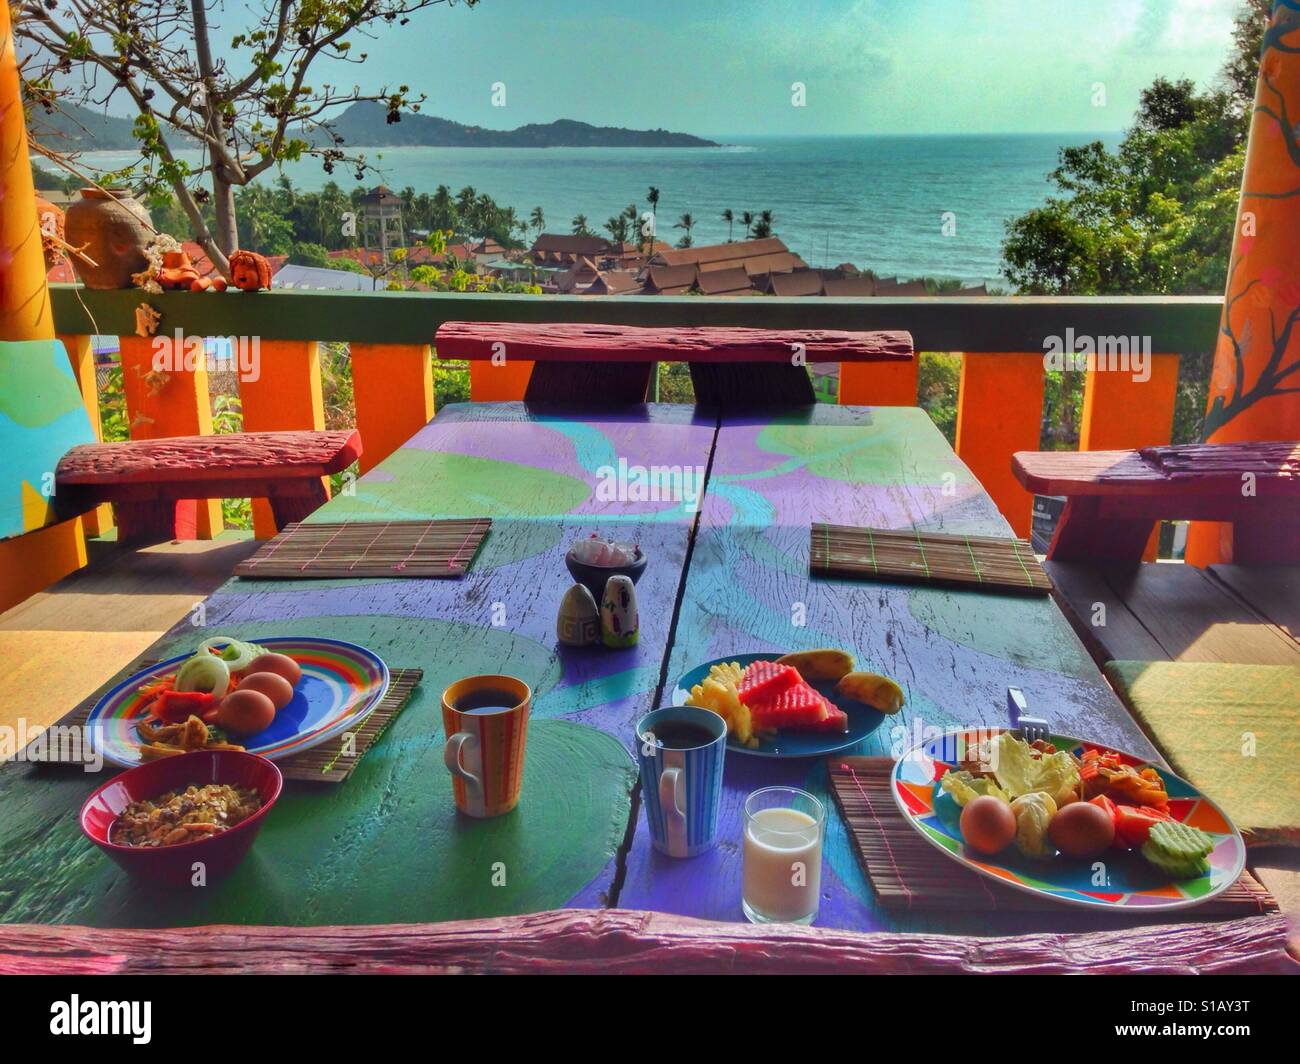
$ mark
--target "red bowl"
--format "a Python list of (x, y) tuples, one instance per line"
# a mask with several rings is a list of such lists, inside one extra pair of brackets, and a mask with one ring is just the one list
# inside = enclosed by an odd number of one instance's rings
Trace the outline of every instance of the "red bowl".
[[(243, 751), (197, 751), (139, 765), (107, 781), (89, 796), (80, 810), (80, 825), (84, 834), (130, 875), (143, 881), (172, 886), (190, 886), (194, 881), (197, 864), (201, 863), (205, 882), (210, 882), (233, 869), (243, 859), (261, 827), (264, 818), (281, 794), (283, 780), (280, 770), (268, 759)], [(130, 802), (154, 798), (189, 785), (230, 784), (257, 790), (263, 802), (259, 811), (229, 830), (194, 841), (165, 847), (133, 847), (108, 841), (112, 826)]]

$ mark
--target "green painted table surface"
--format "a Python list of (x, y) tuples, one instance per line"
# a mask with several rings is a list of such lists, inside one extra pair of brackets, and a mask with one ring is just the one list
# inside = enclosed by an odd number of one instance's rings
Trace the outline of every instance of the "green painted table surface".
[[(247, 860), (231, 878), (202, 892), (168, 897), (136, 888), (78, 833), (75, 810), (96, 781), (84, 774), (11, 763), (0, 772), (0, 920), (133, 926), (224, 922), (311, 924), (428, 921), (606, 904), (740, 920), (739, 803), (749, 790), (770, 783), (798, 783), (825, 794), (823, 765), (731, 756), (726, 765), (722, 844), (699, 859), (675, 861), (652, 852), (641, 816), (629, 832), (635, 776), (630, 754), (633, 724), (695, 663), (725, 654), (835, 645), (853, 648), (862, 666), (896, 676), (909, 704), (852, 753), (898, 753), (920, 726), (1005, 722), (1005, 687), (1017, 684), (1056, 727), (1147, 754), (1153, 753), (1049, 599), (808, 578), (808, 525), (814, 520), (1000, 535), (1011, 533), (992, 502), (920, 409), (818, 406), (778, 416), (716, 418), (682, 406), (651, 405), (616, 414), (540, 414), (506, 403), (453, 405), (312, 520), (492, 516), (493, 527), (465, 580), (230, 581), (208, 600), (202, 633), (183, 622), (150, 655), (187, 648), (206, 635), (320, 634), (351, 640), (375, 649), (392, 665), (426, 670), (411, 704), (341, 787), (290, 786)], [(526, 678), (536, 692), (521, 805), (497, 822), (470, 821), (454, 814), (441, 754), (440, 691), (459, 675), (498, 670)], [(650, 562), (637, 588), (642, 622), (641, 645), (627, 652), (558, 648), (554, 612), (570, 579), (561, 559), (570, 540), (595, 532), (640, 543)], [(941, 926), (968, 932), (1007, 929), (987, 916), (919, 919), (878, 910), (835, 813), (829, 819), (821, 924), (860, 929)], [(700, 511), (663, 489), (710, 468)], [(1011, 928), (1103, 924), (1054, 915), (1010, 918)]]

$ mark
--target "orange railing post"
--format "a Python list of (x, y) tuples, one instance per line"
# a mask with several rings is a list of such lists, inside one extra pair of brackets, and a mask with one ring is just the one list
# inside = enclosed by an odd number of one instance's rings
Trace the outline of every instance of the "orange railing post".
[[(240, 380), (239, 389), (244, 431), (323, 430), (325, 423), (318, 344), (313, 341), (263, 341), (259, 341), (259, 358), (254, 379)], [(252, 504), (254, 531), (257, 538), (270, 538), (277, 531), (269, 503), (262, 499), (255, 499)]]
[(478, 360), (469, 362), (470, 400), (477, 402), (523, 400), (535, 362), (524, 360), (508, 360), (500, 364), (495, 364), (489, 361)]
[(996, 503), (1018, 537), (1028, 538), (1032, 522), (1032, 496), (1020, 484), (1011, 469), (1011, 456), (1018, 450), (1038, 450), (1040, 442), (1044, 387), (1044, 356), (1032, 353), (986, 354), (963, 354), (958, 399), (955, 450)]
[[(1151, 357), (1150, 376), (1145, 380), (1137, 379), (1128, 371), (1103, 368), (1099, 365), (1087, 371), (1079, 447), (1081, 451), (1119, 449), (1132, 449), (1169, 443), (1171, 439), (1178, 380), (1179, 356), (1175, 354), (1156, 354)], [(1156, 560), (1160, 528), (1156, 525), (1143, 555), (1146, 560)]]
[[(186, 359), (184, 351), (177, 351), (174, 336), (161, 333), (154, 337), (120, 336), (120, 355), (126, 411), (130, 419), (129, 432), (132, 439), (155, 439), (174, 436), (208, 435), (213, 432), (206, 357)], [(220, 499), (184, 500), (177, 504), (177, 535), (183, 538), (211, 539), (223, 529)], [(158, 359), (159, 368), (155, 368), (155, 352), (161, 344), (167, 344), (167, 357)], [(202, 339), (185, 337), (185, 342)]]
[(903, 363), (841, 363), (838, 402), (843, 405), (911, 406), (917, 405), (918, 373), (920, 355), (918, 351), (911, 361)]
[(430, 344), (386, 344), (352, 343), (350, 348), (356, 421), (364, 447), (358, 465), (364, 474), (398, 448), (434, 416), (434, 399)]

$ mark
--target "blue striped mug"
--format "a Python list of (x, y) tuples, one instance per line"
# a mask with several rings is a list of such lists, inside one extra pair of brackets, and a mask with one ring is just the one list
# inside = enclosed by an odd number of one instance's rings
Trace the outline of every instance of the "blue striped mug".
[(640, 719), (636, 727), (637, 754), (642, 786), (642, 799), (654, 848), (672, 857), (692, 857), (713, 847), (717, 841), (727, 727), (722, 717), (710, 711), (688, 706), (656, 709)]

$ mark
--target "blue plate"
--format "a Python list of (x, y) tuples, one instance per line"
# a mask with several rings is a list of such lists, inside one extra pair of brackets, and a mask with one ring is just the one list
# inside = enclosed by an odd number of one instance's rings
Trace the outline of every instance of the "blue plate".
[[(834, 682), (813, 683), (809, 684), (848, 716), (848, 732), (838, 733), (783, 732), (772, 740), (760, 739), (758, 748), (748, 748), (729, 736), (727, 744), (730, 751), (743, 755), (778, 758), (803, 758), (827, 755), (845, 750), (858, 744), (875, 730), (885, 718), (885, 714), (864, 704), (834, 695)], [(773, 660), (781, 655), (770, 652), (728, 655), (704, 663), (683, 674), (678, 680), (672, 694), (672, 705), (684, 705), (692, 687), (703, 682), (713, 665), (735, 661), (743, 668), (757, 660)]]

